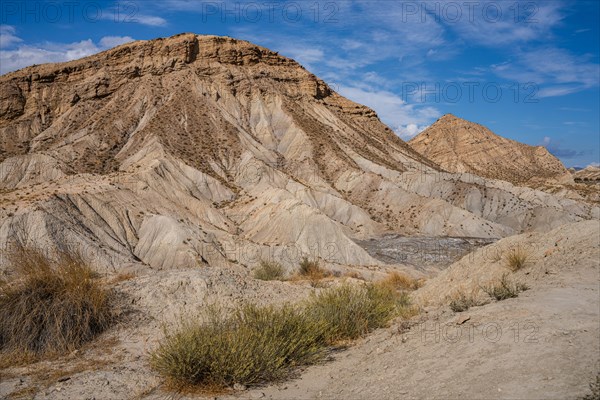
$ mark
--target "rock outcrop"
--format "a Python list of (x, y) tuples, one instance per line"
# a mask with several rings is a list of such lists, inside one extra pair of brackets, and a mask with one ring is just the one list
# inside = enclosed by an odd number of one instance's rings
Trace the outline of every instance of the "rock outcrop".
[(451, 114), (446, 114), (427, 129), (408, 142), (413, 148), (448, 171), (455, 173), (470, 173), (487, 178), (504, 180), (518, 185), (549, 181), (564, 183), (572, 183), (571, 177), (564, 165), (543, 146), (531, 146), (498, 136), (484, 126), (458, 118)]

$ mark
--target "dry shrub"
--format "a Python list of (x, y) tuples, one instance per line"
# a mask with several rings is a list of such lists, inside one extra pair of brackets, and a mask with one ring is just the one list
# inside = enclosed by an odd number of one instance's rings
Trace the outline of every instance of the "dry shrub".
[(507, 260), (506, 262), (507, 266), (510, 270), (514, 272), (523, 268), (529, 263), (531, 256), (523, 247), (518, 247), (510, 250), (507, 256)]
[(317, 260), (310, 260), (306, 257), (300, 262), (300, 266), (298, 272), (299, 277), (308, 279), (313, 287), (318, 287), (321, 280), (330, 276), (331, 276), (331, 272), (321, 267)]
[(207, 311), (204, 323), (192, 322), (183, 324), (175, 334), (168, 334), (151, 356), (151, 364), (160, 373), (167, 377), (173, 384), (181, 386), (196, 385), (211, 390), (228, 387), (237, 384), (250, 385), (279, 380), (288, 376), (296, 366), (308, 364), (318, 360), (323, 353), (323, 346), (326, 327), (324, 322), (315, 320), (299, 309), (287, 305), (281, 308), (250, 306), (242, 306), (231, 316), (226, 318), (218, 307), (210, 307)]
[(527, 285), (520, 283), (514, 283), (509, 280), (507, 274), (504, 274), (500, 280), (491, 283), (486, 286), (482, 287), (482, 290), (487, 293), (490, 297), (499, 301), (511, 298), (517, 297), (519, 293), (528, 289), (529, 289)]
[(261, 261), (259, 266), (255, 269), (254, 274), (254, 278), (261, 280), (267, 281), (274, 280), (284, 280), (285, 274), (285, 269), (280, 263), (272, 261)]
[(329, 343), (357, 338), (377, 328), (385, 326), (390, 320), (399, 315), (401, 309), (409, 307), (410, 303), (407, 295), (396, 291), (386, 286), (376, 285), (353, 285), (345, 284), (339, 287), (328, 290), (315, 295), (308, 301), (307, 308), (313, 317), (318, 320), (327, 322), (328, 329), (327, 336)]
[(409, 306), (407, 297), (387, 287), (376, 285), (345, 285), (332, 289), (328, 289), (296, 306), (287, 305), (282, 307), (245, 305), (239, 307), (227, 318), (219, 307), (208, 307), (203, 321), (183, 322), (174, 334), (167, 332), (158, 347), (151, 355), (151, 366), (169, 380), (170, 385), (181, 390), (192, 387), (213, 392), (225, 389), (237, 383), (250, 386), (284, 379), (292, 375), (296, 367), (313, 363), (321, 359), (329, 345), (345, 340), (358, 338), (374, 329), (384, 326), (404, 308)]
[(452, 295), (450, 301), (449, 305), (452, 311), (457, 312), (462, 312), (468, 310), (470, 307), (482, 305), (484, 304), (478, 299), (477, 293), (468, 293), (463, 290), (459, 290)]
[(414, 279), (404, 274), (402, 274), (396, 271), (392, 271), (389, 275), (379, 283), (383, 285), (388, 285), (393, 288), (397, 290), (415, 290), (423, 286), (423, 281)]
[(12, 275), (7, 281), (0, 283), (0, 351), (7, 353), (31, 354), (37, 356), (49, 353), (60, 353), (72, 350), (92, 339), (107, 328), (112, 321), (111, 302), (111, 292), (103, 288), (92, 269), (86, 264), (81, 255), (75, 252), (58, 251), (52, 258), (37, 248), (16, 246), (7, 253)]

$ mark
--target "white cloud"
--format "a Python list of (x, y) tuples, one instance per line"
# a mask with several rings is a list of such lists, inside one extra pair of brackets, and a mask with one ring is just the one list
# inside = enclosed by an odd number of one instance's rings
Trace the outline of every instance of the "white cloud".
[(115, 47), (128, 42), (134, 41), (134, 39), (129, 36), (104, 36), (99, 42), (100, 47), (107, 49)]
[(61, 43), (47, 42), (35, 45), (24, 44), (20, 45), (13, 49), (5, 50), (0, 51), (0, 74), (4, 74), (8, 72), (23, 68), (30, 65), (37, 64), (62, 62), (82, 58), (94, 54), (112, 47), (116, 44), (123, 43), (134, 40), (130, 37), (107, 36), (100, 39), (99, 43), (95, 44), (91, 39), (70, 43)]
[(395, 131), (403, 140), (407, 141), (411, 139), (429, 127), (431, 125), (425, 125), (409, 124), (405, 126), (400, 126), (396, 127)]
[(291, 46), (289, 47), (285, 47), (280, 50), (282, 54), (295, 60), (307, 68), (310, 69), (311, 64), (322, 61), (324, 56), (324, 52), (319, 48), (301, 47)]
[(164, 18), (156, 16), (146, 15), (137, 15), (132, 18), (131, 22), (136, 22), (145, 25), (159, 27), (166, 26), (167, 22)]
[(535, 83), (539, 88), (539, 92), (535, 95), (540, 98), (547, 97), (552, 97), (565, 95), (598, 86), (600, 79), (600, 65), (589, 61), (589, 56), (576, 56), (565, 50), (552, 47), (548, 47), (529, 51), (516, 53), (515, 60), (491, 66), (492, 71), (500, 77), (525, 84), (529, 82)]
[(391, 92), (383, 90), (370, 90), (354, 86), (340, 86), (339, 89), (340, 94), (356, 102), (367, 106), (376, 111), (381, 120), (395, 130), (400, 137), (406, 140), (414, 136), (423, 130), (442, 114), (436, 109), (429, 106), (418, 106), (406, 103), (401, 97)]
[[(566, 7), (561, 1), (533, 2), (525, 0), (508, 2), (488, 1), (471, 2), (473, 7), (470, 11), (467, 2), (463, 3), (461, 18), (454, 22), (444, 15), (445, 6), (439, 7), (437, 15), (447, 27), (454, 30), (469, 43), (475, 42), (488, 46), (501, 47), (513, 44), (520, 44), (548, 37), (552, 29), (561, 24), (564, 17), (562, 12)], [(441, 3), (449, 3), (461, 4), (450, 0), (445, 0)]]
[(14, 44), (22, 42), (22, 39), (21, 39), (15, 35), (16, 31), (14, 27), (9, 25), (0, 25), (0, 48), (7, 48), (13, 46)]

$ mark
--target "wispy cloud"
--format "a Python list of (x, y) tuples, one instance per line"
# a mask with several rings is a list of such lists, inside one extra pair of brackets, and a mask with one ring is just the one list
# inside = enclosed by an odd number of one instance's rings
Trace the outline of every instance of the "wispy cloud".
[(600, 65), (590, 61), (590, 55), (576, 56), (565, 50), (551, 47), (516, 53), (515, 60), (492, 66), (492, 70), (496, 75), (508, 79), (515, 79), (521, 82), (532, 82), (537, 84), (540, 88), (538, 95), (539, 98), (560, 96), (599, 86), (600, 82)]
[(425, 129), (430, 122), (441, 116), (441, 112), (433, 107), (427, 106), (422, 107), (407, 103), (397, 94), (384, 90), (368, 90), (363, 88), (352, 86), (340, 86), (339, 89), (340, 94), (358, 103), (368, 106), (376, 111), (381, 119), (393, 129), (401, 137), (406, 140), (411, 138)]
[(16, 36), (16, 31), (15, 27), (8, 25), (0, 25), (0, 49), (10, 47), (18, 43), (22, 42), (22, 39)]
[(159, 27), (165, 26), (168, 24), (166, 19), (162, 18), (163, 17), (149, 15), (145, 15), (141, 14), (143, 15), (137, 15), (132, 18), (131, 22), (136, 22), (141, 24), (150, 26)]
[(450, 0), (445, 0), (440, 4), (447, 4), (452, 3), (461, 5), (459, 9), (462, 17), (454, 22), (453, 15), (448, 15), (447, 7), (438, 7), (437, 17), (448, 27), (470, 43), (474, 42), (481, 45), (497, 47), (525, 43), (551, 36), (552, 29), (560, 24), (564, 18), (564, 5), (562, 1), (535, 2), (524, 0), (507, 2), (489, 1), (469, 2), (454, 2)]
[(88, 56), (124, 43), (135, 40), (128, 36), (106, 36), (100, 39), (97, 44), (90, 39), (69, 43), (44, 42), (37, 44), (24, 44), (22, 40), (15, 35), (16, 31), (13, 29), (9, 31), (16, 39), (12, 40), (11, 48), (3, 48), (0, 52), (0, 74), (4, 74), (34, 64), (53, 63), (73, 60)]

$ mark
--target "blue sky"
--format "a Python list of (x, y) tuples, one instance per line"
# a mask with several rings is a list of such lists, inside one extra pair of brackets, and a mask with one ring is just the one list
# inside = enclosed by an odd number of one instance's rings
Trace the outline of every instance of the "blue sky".
[(478, 1), (474, 0), (444, 1), (263, 1), (255, 2), (174, 0), (152, 1), (102, 1), (98, 0), (38, 1), (3, 0), (0, 4), (0, 72), (4, 73), (36, 63), (64, 61), (89, 55), (128, 41), (168, 36), (183, 32), (223, 35), (249, 40), (296, 59), (346, 97), (369, 106), (404, 139), (409, 139), (446, 112), (487, 126), (500, 135), (533, 145), (545, 145), (568, 166), (583, 166), (600, 162), (600, 31), (600, 1)]

